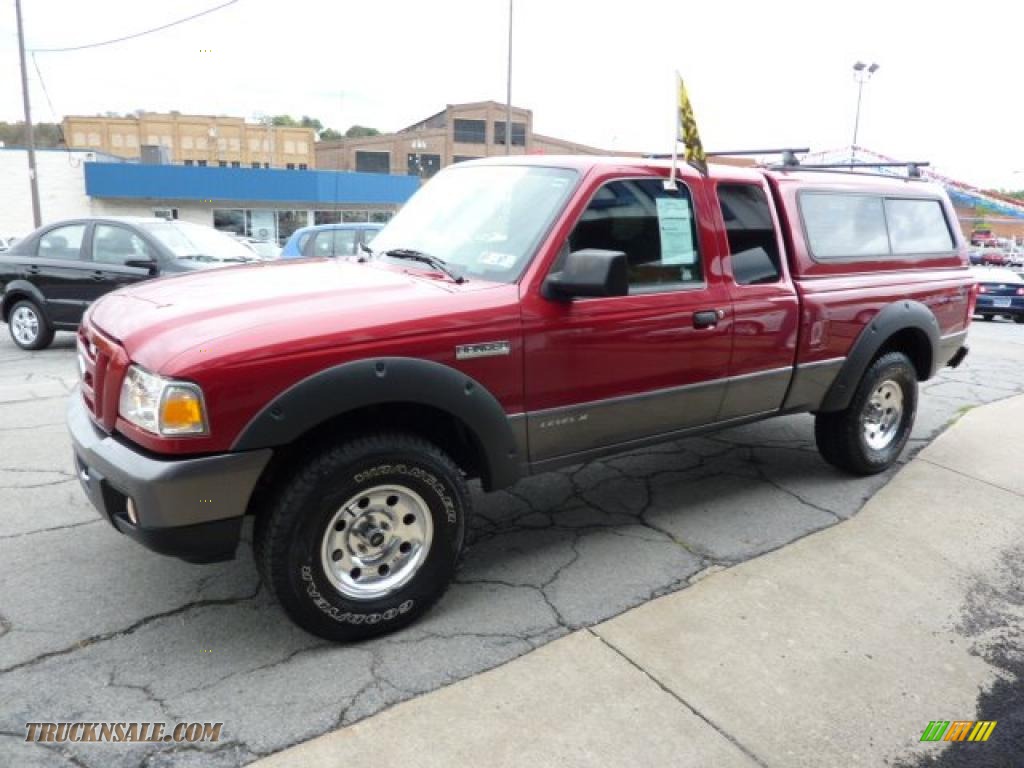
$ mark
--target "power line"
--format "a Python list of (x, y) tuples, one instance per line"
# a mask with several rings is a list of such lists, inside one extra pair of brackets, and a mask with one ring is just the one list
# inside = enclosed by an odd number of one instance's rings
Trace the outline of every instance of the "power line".
[(227, 2), (192, 15), (160, 26), (129, 35), (105, 41), (75, 46), (56, 48), (41, 48), (29, 49), (33, 53), (47, 53), (68, 52), (94, 48), (118, 43), (137, 38), (167, 29), (215, 12), (238, 2), (238, 0), (229, 0)]
[(34, 67), (37, 73), (40, 85), (50, 109), (54, 121), (57, 122), (57, 115), (37, 61), (35, 56), (35, 52), (32, 52), (31, 56)]

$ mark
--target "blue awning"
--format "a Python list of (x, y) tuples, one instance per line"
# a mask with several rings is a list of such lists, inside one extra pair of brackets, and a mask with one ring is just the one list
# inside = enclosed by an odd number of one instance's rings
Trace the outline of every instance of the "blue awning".
[(146, 165), (130, 163), (85, 163), (86, 194), (91, 197), (106, 198), (213, 201), (245, 201), (275, 203), (332, 204), (402, 204), (420, 187), (419, 177), (334, 171), (206, 167), (170, 165)]

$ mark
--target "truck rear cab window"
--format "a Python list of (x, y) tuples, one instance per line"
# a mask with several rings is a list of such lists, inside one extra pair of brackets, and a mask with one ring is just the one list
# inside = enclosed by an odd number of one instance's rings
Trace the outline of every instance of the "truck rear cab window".
[(940, 253), (948, 253), (954, 249), (954, 242), (941, 205), (938, 200), (920, 199), (900, 199), (888, 198), (884, 201), (892, 251), (898, 255)]
[(602, 186), (593, 197), (569, 237), (569, 248), (574, 251), (591, 248), (626, 252), (628, 262), (630, 293), (644, 293), (703, 284), (702, 272), (697, 244), (697, 232), (690, 193), (682, 184), (677, 191), (664, 190), (664, 182), (660, 179), (627, 179), (612, 181)]
[(736, 283), (740, 285), (753, 285), (777, 282), (781, 278), (780, 257), (775, 229), (766, 195), (760, 187), (748, 184), (720, 184), (717, 190), (730, 250), (733, 275)]
[(800, 209), (812, 256), (817, 260), (840, 259), (868, 259), (907, 255), (951, 252), (954, 248), (954, 242), (940, 202), (936, 199), (918, 198), (885, 198), (881, 196), (823, 192), (805, 192), (800, 195)]

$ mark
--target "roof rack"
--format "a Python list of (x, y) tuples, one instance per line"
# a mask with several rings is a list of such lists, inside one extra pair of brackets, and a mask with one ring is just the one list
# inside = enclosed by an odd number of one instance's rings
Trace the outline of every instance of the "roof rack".
[(782, 166), (787, 167), (799, 166), (800, 164), (797, 154), (806, 154), (810, 153), (810, 148), (774, 148), (772, 149), (759, 149), (705, 152), (706, 156), (710, 157), (721, 156), (746, 156), (769, 155), (782, 155)]
[[(930, 162), (924, 161), (908, 161), (906, 162), (845, 162), (814, 164), (798, 164), (799, 170), (846, 170), (850, 172), (858, 168), (906, 168), (908, 178), (922, 178), (921, 168), (930, 166)], [(771, 166), (772, 169), (782, 169), (792, 167), (784, 163), (780, 165)]]

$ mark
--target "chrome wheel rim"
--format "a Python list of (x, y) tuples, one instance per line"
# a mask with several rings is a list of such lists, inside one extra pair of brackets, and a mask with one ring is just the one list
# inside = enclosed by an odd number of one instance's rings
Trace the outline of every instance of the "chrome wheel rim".
[(343, 596), (355, 600), (373, 600), (388, 596), (408, 583), (426, 560), (432, 542), (433, 522), (429, 507), (419, 495), (407, 487), (395, 485), (381, 485), (361, 491), (343, 504), (331, 518), (323, 536), (320, 555), (323, 571), (331, 583)]
[(39, 319), (36, 313), (30, 308), (25, 306), (21, 306), (14, 311), (10, 319), (12, 332), (16, 340), (23, 345), (28, 345), (34, 343), (39, 334)]
[(869, 398), (862, 417), (862, 424), (865, 443), (873, 450), (880, 451), (888, 447), (896, 438), (903, 416), (903, 391), (899, 384), (891, 380), (886, 380), (878, 385)]

